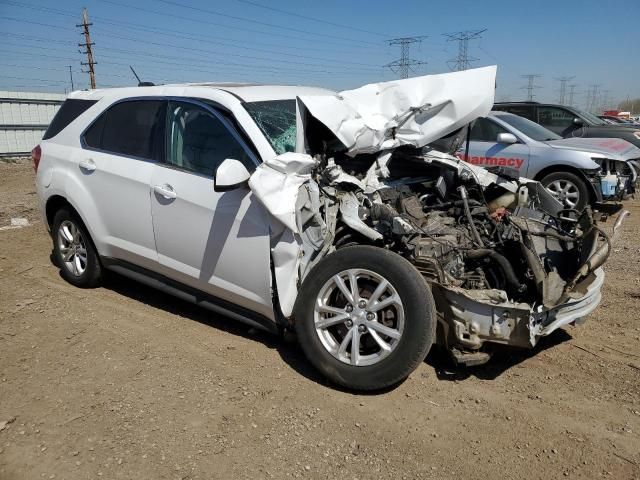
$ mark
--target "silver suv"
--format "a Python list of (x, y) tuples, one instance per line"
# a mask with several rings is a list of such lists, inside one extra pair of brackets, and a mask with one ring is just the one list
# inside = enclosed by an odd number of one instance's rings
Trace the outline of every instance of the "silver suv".
[(505, 179), (452, 157), (469, 121), (489, 113), (493, 100), (495, 68), (488, 68), (374, 85), (338, 94), (317, 88), (204, 84), (159, 86), (74, 92), (60, 109), (40, 145), (33, 152), (41, 209), (53, 239), (54, 257), (65, 279), (78, 287), (98, 286), (104, 269), (110, 269), (237, 320), (274, 332), (294, 328), (307, 358), (333, 382), (355, 389), (380, 389), (400, 382), (422, 362), (435, 340), (450, 351), (458, 363), (477, 364), (488, 360), (493, 343), (532, 348), (541, 336), (587, 315), (598, 305), (609, 243), (588, 212), (566, 211), (537, 181)]

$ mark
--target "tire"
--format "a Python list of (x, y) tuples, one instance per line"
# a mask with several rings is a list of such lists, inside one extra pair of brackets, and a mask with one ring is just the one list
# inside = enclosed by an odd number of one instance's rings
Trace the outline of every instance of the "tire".
[(65, 208), (56, 211), (52, 224), (53, 253), (56, 264), (60, 269), (62, 277), (68, 282), (80, 288), (92, 288), (99, 285), (102, 277), (102, 268), (94, 245), (81, 219), (73, 212)]
[(583, 179), (579, 176), (571, 172), (563, 171), (547, 174), (541, 181), (542, 185), (554, 195), (557, 199), (561, 201), (566, 208), (572, 208), (581, 211), (589, 204), (590, 196), (589, 188)]
[[(396, 385), (410, 375), (425, 358), (434, 340), (436, 321), (435, 303), (429, 286), (420, 274), (407, 260), (392, 252), (371, 246), (351, 246), (339, 250), (322, 259), (307, 276), (301, 288), (295, 310), (295, 327), (299, 342), (307, 358), (324, 375), (336, 384), (355, 390), (377, 390)], [(343, 290), (352, 295), (350, 278), (356, 279), (358, 299), (351, 303)], [(354, 339), (358, 337), (358, 349), (354, 350)], [(337, 276), (342, 280), (342, 290), (336, 281)], [(320, 305), (335, 309), (331, 313)], [(340, 351), (340, 345), (345, 345), (347, 349)], [(322, 329), (323, 322), (331, 326)], [(381, 348), (384, 343), (389, 349)]]

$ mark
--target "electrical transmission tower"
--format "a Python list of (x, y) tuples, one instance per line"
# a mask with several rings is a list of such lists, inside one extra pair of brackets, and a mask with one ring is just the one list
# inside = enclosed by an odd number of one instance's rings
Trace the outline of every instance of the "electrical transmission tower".
[(389, 46), (399, 45), (401, 50), (401, 58), (384, 66), (399, 74), (401, 79), (408, 78), (411, 67), (427, 64), (427, 62), (415, 60), (409, 57), (409, 48), (411, 44), (419, 43), (428, 36), (416, 36), (412, 37), (404, 37), (388, 40)]
[(444, 34), (448, 41), (458, 41), (458, 54), (456, 58), (447, 62), (452, 70), (457, 71), (465, 70), (470, 68), (472, 62), (477, 60), (478, 58), (470, 57), (468, 53), (469, 40), (480, 38), (482, 33), (483, 33), (488, 29), (480, 29), (482, 30), (464, 31)]
[(90, 36), (89, 27), (93, 24), (89, 22), (87, 9), (83, 8), (82, 18), (83, 22), (82, 24), (77, 24), (76, 27), (82, 27), (82, 33), (85, 39), (85, 43), (79, 43), (78, 47), (85, 47), (85, 51), (80, 53), (87, 55), (87, 62), (81, 62), (81, 66), (87, 66), (90, 79), (91, 90), (96, 88), (95, 73), (94, 65), (98, 64), (94, 60), (92, 48), (94, 44), (91, 40)]
[(571, 84), (570, 86), (569, 84), (569, 96), (568, 105), (570, 106), (574, 106), (574, 101), (575, 93), (576, 95), (575, 88), (579, 85), (575, 84)]
[(601, 86), (601, 84), (595, 84), (591, 85), (590, 84), (587, 94), (586, 107), (587, 111), (592, 113), (596, 110), (598, 103), (599, 93), (599, 89)]
[(560, 82), (559, 99), (559, 104), (561, 105), (565, 105), (566, 93), (566, 89), (568, 81), (572, 80), (576, 76), (562, 76), (564, 77), (554, 78), (554, 79)]
[(542, 76), (539, 74), (529, 74), (525, 75), (520, 76), (528, 79), (528, 84), (520, 89), (527, 89), (527, 101), (533, 101), (534, 96), (534, 90), (541, 87), (539, 85), (535, 85), (535, 79)]

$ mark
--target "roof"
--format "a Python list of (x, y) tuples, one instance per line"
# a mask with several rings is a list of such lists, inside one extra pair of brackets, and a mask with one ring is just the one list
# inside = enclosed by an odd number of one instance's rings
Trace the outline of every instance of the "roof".
[(176, 96), (189, 96), (189, 88), (194, 87), (194, 95), (202, 88), (211, 88), (227, 92), (247, 102), (272, 100), (293, 99), (299, 96), (334, 95), (335, 91), (317, 87), (276, 85), (265, 85), (230, 83), (195, 83), (173, 84), (139, 87), (128, 87), (79, 91), (73, 92), (68, 96), (72, 98), (79, 98), (83, 99), (100, 98), (104, 95), (114, 93), (124, 96), (136, 96), (142, 93), (154, 95), (171, 95), (174, 89)]

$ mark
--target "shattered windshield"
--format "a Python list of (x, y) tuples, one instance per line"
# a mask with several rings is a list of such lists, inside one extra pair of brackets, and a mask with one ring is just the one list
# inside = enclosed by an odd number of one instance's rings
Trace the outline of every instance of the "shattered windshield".
[(247, 111), (260, 128), (270, 143), (277, 155), (287, 152), (295, 151), (296, 139), (296, 101), (293, 99), (279, 100), (251, 102), (244, 105)]

